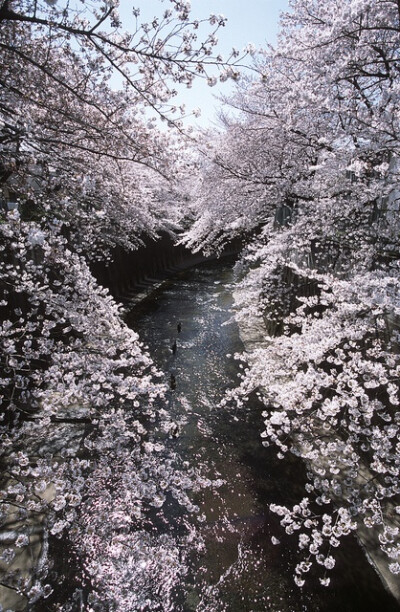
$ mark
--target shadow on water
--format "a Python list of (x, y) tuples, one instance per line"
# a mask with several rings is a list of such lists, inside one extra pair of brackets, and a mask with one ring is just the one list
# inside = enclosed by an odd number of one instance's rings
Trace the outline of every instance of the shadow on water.
[[(279, 519), (267, 509), (271, 502), (290, 505), (299, 502), (303, 496), (304, 466), (294, 457), (283, 460), (277, 459), (272, 449), (262, 447), (260, 435), (263, 428), (262, 406), (254, 394), (240, 411), (232, 406), (220, 407), (219, 403), (227, 389), (239, 383), (240, 363), (232, 355), (243, 350), (236, 323), (232, 322), (232, 297), (228, 286), (233, 280), (232, 264), (225, 261), (202, 264), (185, 272), (127, 314), (127, 323), (140, 334), (157, 366), (166, 373), (166, 383), (174, 382), (169, 392), (169, 408), (175, 418), (184, 424), (173, 443), (184, 459), (203, 470), (205, 477), (222, 479), (223, 484), (216, 489), (205, 489), (193, 499), (206, 519), (198, 524), (205, 542), (203, 552), (193, 555), (191, 571), (181, 593), (177, 597), (177, 610), (203, 612), (260, 612), (266, 610), (276, 612), (332, 612), (338, 610), (349, 612), (399, 611), (399, 606), (385, 590), (354, 539), (349, 538), (339, 553), (329, 588), (321, 587), (317, 577), (310, 576), (307, 589), (298, 589), (293, 582), (293, 569), (298, 561), (296, 537), (287, 536), (279, 524)], [(274, 545), (270, 538), (280, 542)]]

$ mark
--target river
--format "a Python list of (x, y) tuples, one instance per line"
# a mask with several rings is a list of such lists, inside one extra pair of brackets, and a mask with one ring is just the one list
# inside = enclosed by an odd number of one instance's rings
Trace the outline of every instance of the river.
[[(285, 535), (277, 517), (268, 510), (269, 503), (294, 504), (301, 500), (304, 466), (296, 459), (277, 460), (272, 449), (262, 447), (260, 433), (263, 429), (261, 405), (254, 396), (241, 408), (220, 405), (226, 390), (238, 383), (241, 365), (233, 356), (243, 350), (237, 326), (233, 321), (231, 285), (234, 279), (233, 262), (226, 260), (200, 265), (180, 274), (127, 314), (127, 323), (140, 334), (157, 366), (165, 372), (167, 381), (173, 379), (175, 387), (168, 393), (168, 406), (175, 419), (181, 422), (179, 434), (173, 442), (178, 452), (192, 465), (199, 466), (206, 477), (222, 479), (224, 484), (196, 496), (194, 500), (206, 520), (197, 526), (204, 538), (205, 546), (201, 554), (193, 554), (190, 571), (176, 594), (176, 610), (203, 612), (269, 612), (398, 611), (400, 607), (384, 589), (378, 577), (353, 538), (349, 538), (339, 552), (334, 570), (330, 572), (331, 587), (321, 587), (316, 576), (310, 576), (307, 588), (299, 589), (293, 583), (293, 569), (298, 560), (296, 538)], [(171, 349), (176, 340), (176, 353)], [(180, 321), (181, 331), (176, 328)]]

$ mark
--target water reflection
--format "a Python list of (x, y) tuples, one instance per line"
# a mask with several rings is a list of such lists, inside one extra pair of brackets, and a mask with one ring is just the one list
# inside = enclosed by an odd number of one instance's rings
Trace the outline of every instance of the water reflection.
[(213, 263), (202, 265), (185, 273), (137, 307), (127, 317), (128, 323), (140, 334), (157, 365), (166, 372), (170, 386), (169, 409), (180, 425), (172, 444), (191, 465), (202, 468), (205, 476), (222, 479), (223, 483), (217, 490), (205, 490), (193, 500), (205, 518), (197, 524), (205, 543), (201, 553), (192, 554), (191, 571), (181, 592), (177, 593), (176, 609), (188, 612), (255, 612), (267, 610), (274, 612), (327, 611), (354, 611), (399, 610), (398, 606), (386, 592), (354, 540), (349, 539), (332, 573), (332, 587), (325, 589), (312, 579), (308, 589), (303, 591), (294, 586), (292, 575), (296, 561), (296, 541), (283, 533), (276, 516), (269, 513), (268, 504), (272, 502), (290, 504), (297, 502), (301, 493), (304, 467), (294, 459), (277, 460), (272, 450), (262, 447), (259, 434), (262, 430), (261, 408), (255, 395), (241, 411), (233, 407), (220, 408), (219, 403), (227, 389), (237, 384), (241, 366), (231, 356), (243, 350), (236, 325), (232, 320), (232, 299), (229, 285), (233, 279), (232, 263)]

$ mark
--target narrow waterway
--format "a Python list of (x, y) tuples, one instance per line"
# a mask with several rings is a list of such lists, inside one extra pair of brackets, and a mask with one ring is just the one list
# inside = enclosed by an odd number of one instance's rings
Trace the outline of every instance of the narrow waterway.
[[(267, 511), (269, 502), (293, 504), (301, 500), (304, 466), (296, 461), (278, 461), (272, 450), (262, 447), (260, 435), (262, 428), (261, 406), (255, 396), (241, 408), (219, 405), (227, 389), (237, 384), (241, 364), (232, 357), (243, 350), (237, 326), (232, 320), (232, 298), (230, 286), (233, 280), (233, 263), (226, 260), (201, 265), (183, 273), (130, 312), (126, 321), (141, 336), (156, 364), (176, 386), (169, 391), (168, 406), (175, 419), (181, 423), (179, 434), (172, 444), (190, 464), (201, 468), (205, 476), (224, 480), (222, 486), (199, 495), (194, 500), (207, 520), (197, 524), (205, 542), (204, 550), (199, 554), (193, 554), (191, 570), (176, 597), (176, 610), (203, 612), (260, 612), (265, 610), (277, 612), (398, 611), (399, 607), (382, 586), (379, 579), (354, 540), (350, 538), (341, 551), (328, 588), (321, 587), (316, 576), (311, 578), (306, 589), (298, 589), (293, 582), (293, 569), (298, 559), (296, 538), (285, 535), (276, 516)], [(171, 348), (176, 340), (176, 353)], [(176, 328), (180, 321), (181, 331)]]

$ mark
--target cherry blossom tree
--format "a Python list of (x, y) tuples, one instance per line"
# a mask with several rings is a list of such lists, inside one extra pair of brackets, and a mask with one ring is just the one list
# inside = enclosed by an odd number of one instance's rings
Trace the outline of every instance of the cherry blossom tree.
[(241, 403), (257, 388), (265, 405), (264, 445), (274, 444), (281, 459), (290, 451), (307, 462), (309, 480), (304, 497), (293, 509), (271, 504), (287, 532), (297, 534), (303, 557), (296, 570), (296, 582), (301, 587), (314, 561), (322, 567), (321, 584), (329, 584), (327, 573), (335, 564), (334, 552), (343, 536), (356, 531), (362, 542), (371, 537), (393, 575), (400, 573), (399, 511), (399, 356), (399, 257), (398, 188), (399, 156), (398, 91), (399, 7), (397, 2), (360, 0), (320, 1), (293, 0), (291, 13), (284, 15), (277, 49), (267, 49), (255, 62), (261, 78), (242, 85), (231, 102), (241, 115), (225, 116), (225, 124), (205, 158), (198, 196), (193, 199), (198, 218), (184, 240), (194, 248), (209, 250), (241, 234), (249, 237), (238, 272), (243, 277), (237, 295), (238, 321), (261, 320), (266, 332), (259, 345), (240, 357), (249, 363), (239, 389), (234, 394)]
[[(184, 107), (176, 103), (177, 87), (190, 86), (196, 76), (214, 84), (214, 71), (220, 69), (222, 79), (235, 74), (231, 64), (237, 57), (232, 57), (222, 64), (222, 58), (214, 54), (217, 28), (225, 25), (225, 18), (218, 14), (201, 21), (191, 18), (190, 3), (171, 1), (161, 17), (155, 17), (151, 23), (141, 23), (139, 9), (133, 7), (129, 31), (124, 31), (118, 13), (118, 2), (99, 1), (91, 4), (55, 2), (20, 2), (6, 0), (1, 5), (2, 36), (0, 43), (2, 58), (1, 77), (3, 101), (1, 107), (4, 120), (2, 166), (8, 189), (24, 199), (24, 208), (31, 218), (57, 217), (77, 236), (87, 254), (100, 240), (100, 250), (119, 242), (125, 247), (134, 246), (141, 233), (154, 233), (165, 228), (168, 211), (162, 211), (163, 195), (176, 171), (173, 165), (184, 145), (178, 139)], [(157, 118), (177, 128), (174, 135), (157, 129)], [(110, 87), (111, 83), (121, 86), (118, 92)], [(84, 237), (81, 231), (82, 223), (86, 230)]]
[[(81, 2), (4, 0), (0, 1), (0, 191), (0, 301), (2, 481), (1, 499), (2, 543), (1, 554), (2, 598), (9, 608), (26, 604), (31, 608), (44, 597), (51, 597), (54, 579), (49, 563), (55, 563), (58, 538), (69, 563), (74, 556), (78, 570), (75, 596), (104, 609), (168, 609), (174, 587), (186, 570), (184, 548), (196, 538), (188, 524), (180, 524), (179, 533), (160, 535), (150, 529), (154, 511), (161, 517), (167, 500), (189, 512), (197, 511), (190, 500), (190, 490), (211, 484), (181, 462), (167, 445), (172, 422), (163, 406), (166, 388), (136, 334), (126, 326), (113, 299), (92, 277), (88, 263), (94, 258), (110, 258), (113, 247), (136, 248), (143, 236), (176, 229), (181, 212), (171, 204), (176, 190), (172, 178), (184, 163), (180, 116), (186, 112), (175, 103), (178, 85), (190, 86), (196, 75), (213, 84), (216, 77), (210, 71), (213, 66), (226, 78), (230, 67), (214, 54), (217, 29), (225, 24), (223, 16), (213, 15), (204, 23), (191, 18), (190, 3), (171, 0), (165, 10), (149, 24), (141, 22), (139, 9), (132, 6), (132, 22), (125, 33), (118, 16), (118, 1)], [(158, 129), (158, 119), (165, 121), (175, 131)], [(63, 567), (57, 580), (69, 572)]]

